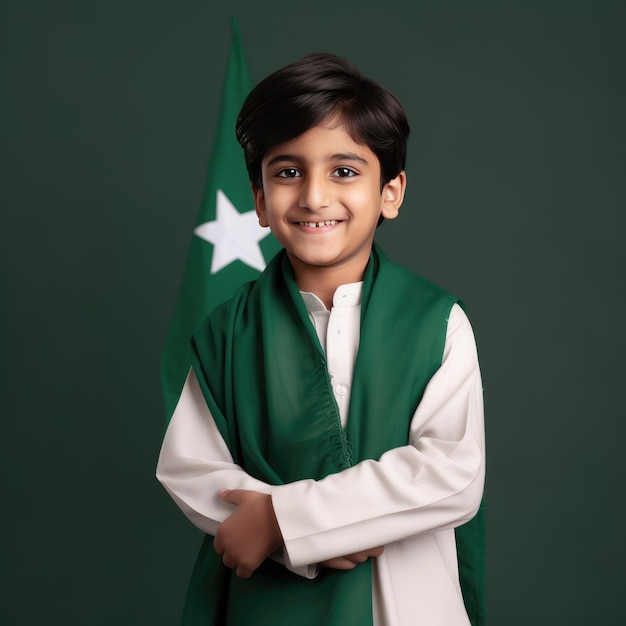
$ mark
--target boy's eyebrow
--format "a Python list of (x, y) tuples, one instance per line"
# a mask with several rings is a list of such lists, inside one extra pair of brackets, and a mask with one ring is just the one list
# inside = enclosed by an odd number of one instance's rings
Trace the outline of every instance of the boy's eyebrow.
[[(355, 153), (337, 153), (328, 156), (327, 160), (330, 162), (335, 161), (356, 161), (367, 165), (368, 161), (362, 157)], [(277, 163), (284, 162), (301, 163), (305, 160), (303, 158), (295, 155), (285, 154), (279, 154), (270, 159), (267, 165), (268, 167)]]
[(367, 160), (355, 153), (339, 153), (332, 155), (329, 159), (330, 161), (341, 160), (339, 161), (349, 160), (356, 161), (360, 162), (364, 164), (368, 164)]
[(267, 165), (270, 166), (277, 163), (285, 161), (286, 162), (299, 162), (303, 160), (298, 157), (293, 155), (285, 154), (279, 154), (274, 157), (269, 161)]

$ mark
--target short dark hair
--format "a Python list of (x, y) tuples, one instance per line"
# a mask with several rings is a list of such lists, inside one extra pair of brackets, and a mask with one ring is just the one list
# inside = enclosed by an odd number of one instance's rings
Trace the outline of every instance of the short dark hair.
[(274, 72), (258, 84), (245, 99), (236, 124), (236, 136), (243, 149), (250, 180), (258, 188), (262, 187), (261, 161), (273, 147), (295, 138), (327, 119), (334, 117), (343, 124), (354, 141), (366, 145), (377, 155), (381, 168), (381, 186), (393, 179), (405, 168), (407, 142), (410, 130), (405, 111), (396, 97), (385, 87), (376, 81), (365, 77), (349, 61), (334, 55), (320, 53), (309, 55)]

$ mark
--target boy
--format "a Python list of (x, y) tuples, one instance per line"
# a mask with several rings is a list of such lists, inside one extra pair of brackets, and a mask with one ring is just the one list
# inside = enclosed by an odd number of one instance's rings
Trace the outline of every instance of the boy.
[[(213, 312), (193, 338), (193, 364), (162, 446), (156, 475), (190, 520), (207, 534), (190, 584), (183, 623), (188, 624), (343, 626), (383, 625), (468, 626), (468, 606), (475, 626), (484, 619), (471, 576), (460, 584), (454, 528), (472, 520), (481, 503), (484, 475), (482, 388), (472, 330), (456, 300), (430, 283), (388, 261), (372, 242), (379, 220), (396, 218), (407, 186), (404, 168), (409, 127), (402, 107), (388, 90), (361, 75), (341, 57), (310, 55), (270, 75), (249, 94), (239, 116), (236, 133), (244, 151), (260, 225), (269, 227), (284, 248), (255, 282), (242, 287), (233, 299)], [(481, 569), (481, 554), (467, 568)], [(464, 553), (476, 550), (464, 540)]]

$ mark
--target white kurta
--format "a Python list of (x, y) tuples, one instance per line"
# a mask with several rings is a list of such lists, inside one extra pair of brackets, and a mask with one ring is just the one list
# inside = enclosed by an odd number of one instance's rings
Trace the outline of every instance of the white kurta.
[[(374, 625), (379, 626), (469, 626), (458, 579), (454, 528), (474, 517), (482, 497), (485, 469), (482, 388), (475, 343), (470, 324), (462, 310), (455, 304), (449, 318), (442, 364), (429, 383), (411, 422), (409, 445), (388, 451), (377, 461), (369, 460), (319, 481), (305, 480), (274, 487), (251, 477), (236, 465), (210, 414), (193, 371), (189, 375), (163, 442), (156, 475), (189, 519), (204, 532), (214, 535), (220, 523), (231, 514), (234, 508), (217, 497), (219, 489), (247, 489), (270, 493), (285, 545), (283, 554), (275, 557), (301, 576), (314, 577), (320, 561), (383, 545), (384, 553), (375, 559), (373, 583)], [(304, 293), (303, 298), (324, 349), (333, 388), (343, 425), (347, 419), (353, 371), (359, 340), (361, 282), (338, 287), (330, 313), (315, 295)]]

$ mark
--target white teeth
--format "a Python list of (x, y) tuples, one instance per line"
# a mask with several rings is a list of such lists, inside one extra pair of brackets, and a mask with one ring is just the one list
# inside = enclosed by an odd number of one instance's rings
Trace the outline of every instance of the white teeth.
[(315, 228), (315, 227), (319, 227), (337, 224), (337, 220), (327, 220), (318, 223), (310, 222), (298, 222), (300, 225)]

